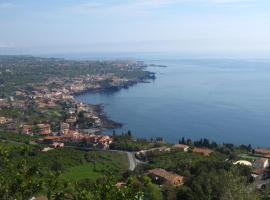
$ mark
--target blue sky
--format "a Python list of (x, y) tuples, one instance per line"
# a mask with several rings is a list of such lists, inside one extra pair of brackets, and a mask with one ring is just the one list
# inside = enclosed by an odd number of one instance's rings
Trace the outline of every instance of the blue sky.
[(48, 0), (44, 1), (30, 0), (0, 0), (0, 53), (26, 53), (30, 54), (41, 53), (96, 52), (172, 52), (191, 54), (225, 54), (236, 55), (245, 54), (270, 56), (270, 0), (264, 0), (106, 0)]

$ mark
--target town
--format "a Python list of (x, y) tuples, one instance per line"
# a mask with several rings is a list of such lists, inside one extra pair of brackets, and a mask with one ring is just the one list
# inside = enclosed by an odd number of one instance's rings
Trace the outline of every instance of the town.
[[(13, 73), (18, 69), (12, 61), (10, 64), (10, 59), (17, 59), (25, 63), (29, 62), (28, 65), (39, 65), (42, 67), (44, 63), (57, 62), (55, 67), (64, 70), (72, 65), (83, 67), (83, 70), (78, 74), (79, 69), (73, 77), (48, 76), (48, 79), (43, 82), (34, 83), (30, 82), (24, 86), (18, 86), (15, 91), (9, 93), (9, 95), (1, 94), (8, 97), (0, 99), (0, 128), (5, 131), (9, 131), (34, 136), (42, 136), (37, 142), (42, 143), (51, 143), (51, 146), (63, 147), (64, 142), (73, 142), (84, 141), (103, 148), (107, 148), (112, 141), (112, 137), (101, 135), (94, 135), (107, 128), (116, 128), (121, 127), (120, 123), (114, 122), (108, 119), (104, 113), (101, 105), (87, 105), (74, 99), (74, 95), (84, 92), (89, 91), (93, 92), (108, 89), (114, 90), (119, 88), (126, 87), (148, 78), (152, 78), (154, 74), (148, 74), (143, 78), (128, 78), (117, 76), (117, 74), (128, 71), (131, 73), (142, 70), (145, 66), (143, 62), (137, 61), (103, 61), (98, 63), (100, 65), (108, 65), (112, 70), (107, 70), (93, 74), (84, 74), (84, 68), (90, 63), (82, 61), (76, 64), (71, 61), (67, 61), (60, 59), (47, 59), (28, 57), (3, 57), (3, 63), (7, 65), (1, 64), (0, 70), (0, 76), (4, 79), (5, 73)], [(91, 65), (98, 64), (91, 62), (90, 71), (96, 68), (100, 69)], [(7, 69), (11, 64), (14, 69)], [(6, 88), (6, 84), (2, 84), (2, 88)]]
[[(18, 178), (13, 178), (10, 183), (4, 181), (11, 172), (29, 164), (29, 168), (17, 174), (23, 180), (30, 180), (26, 183), (29, 188), (39, 188), (40, 182), (33, 186), (33, 180), (46, 180), (44, 184), (50, 184), (51, 173), (56, 176), (52, 179), (60, 182), (53, 191), (42, 188), (35, 192), (24, 194), (28, 197), (36, 195), (31, 199), (37, 199), (41, 194), (47, 197), (52, 193), (58, 194), (75, 195), (69, 191), (79, 190), (88, 191), (91, 195), (101, 188), (94, 188), (104, 179), (106, 183), (100, 184), (127, 195), (134, 195), (131, 199), (143, 195), (145, 199), (199, 199), (206, 199), (210, 196), (219, 197), (215, 199), (232, 199), (226, 194), (233, 194), (237, 200), (239, 195), (251, 200), (268, 195), (270, 180), (270, 169), (269, 164), (270, 148), (254, 147), (250, 145), (218, 144), (207, 139), (194, 140), (182, 138), (174, 144), (168, 143), (161, 137), (151, 138), (136, 138), (131, 131), (124, 133), (103, 134), (103, 130), (120, 128), (122, 124), (109, 119), (103, 109), (102, 105), (92, 105), (81, 102), (76, 99), (76, 95), (86, 92), (100, 92), (104, 90), (117, 90), (128, 87), (141, 82), (146, 82), (155, 78), (155, 74), (145, 70), (147, 66), (143, 62), (137, 61), (73, 61), (61, 59), (45, 58), (22, 56), (0, 56), (0, 158), (8, 164), (0, 172), (1, 178), (0, 183), (8, 188), (13, 188)], [(0, 191), (1, 195), (13, 195), (12, 189), (8, 193)], [(27, 177), (31, 171), (35, 172), (32, 177)], [(131, 188), (135, 190), (131, 193), (126, 192)], [(67, 183), (71, 183), (69, 187), (63, 188)], [(79, 197), (76, 199), (88, 199)], [(94, 187), (88, 188), (89, 184)], [(33, 169), (38, 169), (41, 173)]]

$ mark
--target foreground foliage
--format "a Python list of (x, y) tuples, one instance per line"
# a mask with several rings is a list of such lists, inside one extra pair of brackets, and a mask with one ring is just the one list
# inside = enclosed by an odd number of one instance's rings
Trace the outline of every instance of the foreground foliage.
[[(135, 186), (135, 179), (131, 177), (128, 179), (126, 185), (120, 188), (116, 187), (116, 179), (111, 175), (104, 176), (103, 178), (99, 179), (95, 182), (87, 181), (77, 182), (73, 184), (59, 179), (60, 172), (54, 172), (52, 171), (48, 174), (44, 173), (39, 166), (30, 164), (24, 158), (17, 163), (11, 162), (9, 152), (1, 147), (0, 152), (0, 196), (2, 200), (7, 200), (14, 199), (23, 200), (31, 198), (32, 196), (45, 195), (50, 199), (65, 199), (76, 200), (80, 199), (91, 200), (103, 200), (110, 199), (115, 200), (128, 199), (126, 200), (140, 199), (143, 195), (139, 188)], [(20, 153), (24, 154), (28, 152), (23, 151)]]

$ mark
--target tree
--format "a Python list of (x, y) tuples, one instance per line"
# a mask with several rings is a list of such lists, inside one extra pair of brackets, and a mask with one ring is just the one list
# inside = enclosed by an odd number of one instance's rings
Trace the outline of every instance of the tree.
[(0, 189), (0, 193), (1, 199), (5, 200), (14, 199), (28, 199), (34, 194), (39, 193), (42, 189), (44, 183), (42, 174), (37, 166), (29, 166), (24, 159), (20, 161), (16, 164), (12, 163), (9, 159), (9, 153), (1, 148), (0, 151), (0, 185), (1, 185)]
[(60, 162), (56, 161), (54, 161), (51, 167), (51, 170), (55, 172), (61, 172), (63, 170), (63, 166)]
[(163, 197), (161, 192), (158, 186), (150, 182), (146, 184), (144, 190), (144, 199), (147, 200), (163, 200)]
[(186, 141), (184, 137), (182, 137), (181, 142), (179, 140), (180, 143), (178, 144), (186, 144)]
[(212, 168), (208, 173), (206, 169), (200, 170), (201, 172), (190, 181), (187, 185), (190, 189), (182, 190), (178, 193), (178, 198), (183, 199), (188, 196), (192, 196), (193, 199), (208, 200), (254, 200), (259, 199), (257, 195), (247, 190), (246, 184), (246, 180), (238, 174), (235, 170), (230, 171), (222, 170), (221, 169), (215, 170)]
[(168, 185), (164, 185), (162, 189), (163, 192), (166, 200), (176, 200), (177, 198), (177, 188), (173, 186)]
[(130, 130), (129, 129), (127, 133), (128, 137), (132, 137), (132, 134)]

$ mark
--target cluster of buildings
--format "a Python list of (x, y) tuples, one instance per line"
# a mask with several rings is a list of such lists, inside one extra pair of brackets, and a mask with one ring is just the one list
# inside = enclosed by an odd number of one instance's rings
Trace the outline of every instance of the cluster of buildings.
[[(80, 127), (74, 127), (78, 125), (78, 114), (83, 111), (83, 116), (86, 120), (89, 119), (91, 126), (83, 128), (90, 133), (94, 133), (100, 131), (101, 126), (113, 126), (106, 117), (102, 117), (100, 111), (90, 106), (78, 102), (74, 99), (73, 94), (82, 92), (88, 90), (98, 90), (102, 89), (127, 86), (130, 82), (135, 81), (130, 79), (121, 77), (112, 71), (113, 72), (106, 72), (101, 70), (99, 73), (91, 74), (85, 74), (72, 77), (52, 77), (40, 84), (29, 84), (24, 89), (19, 88), (8, 98), (4, 99), (0, 99), (0, 109), (18, 108), (22, 110), (22, 112), (37, 108), (41, 112), (50, 108), (54, 108), (64, 104), (66, 106), (65, 110), (67, 117), (63, 122), (67, 123), (75, 130), (80, 129)], [(18, 132), (22, 129), (25, 134), (33, 134), (46, 135), (51, 133), (50, 120), (42, 120), (36, 119), (35, 123), (28, 120), (24, 120), (23, 117), (11, 119), (11, 117), (6, 114), (3, 116), (0, 115), (0, 127), (10, 131)], [(145, 67), (144, 62), (132, 61), (115, 61), (101, 61), (99, 64), (103, 62), (104, 66), (108, 65), (113, 67), (112, 69), (117, 68), (124, 71), (129, 70), (131, 71), (136, 68)], [(67, 63), (60, 61), (55, 64), (60, 68), (70, 67), (70, 63)], [(88, 67), (92, 62), (81, 62), (80, 67)], [(15, 123), (10, 124), (11, 121)]]
[(130, 81), (131, 80), (129, 80), (125, 78), (121, 78), (117, 76), (113, 73), (105, 73), (107, 74), (88, 75), (90, 74), (82, 75), (77, 77), (71, 78), (64, 78), (60, 80), (55, 78), (49, 80), (44, 84), (49, 85), (54, 84), (54, 87), (55, 85), (57, 90), (59, 88), (65, 91), (69, 94), (79, 93), (88, 90), (98, 90), (104, 88), (104, 82), (106, 82), (111, 87), (115, 87), (122, 86)]
[(39, 139), (38, 138), (38, 143), (40, 143), (48, 145), (51, 147), (55, 148), (60, 147), (64, 147), (64, 144), (68, 142), (81, 142), (83, 141), (87, 143), (85, 144), (91, 144), (91, 146), (97, 146), (103, 148), (108, 148), (110, 144), (111, 144), (113, 140), (110, 136), (103, 135), (87, 134), (80, 133), (79, 131), (73, 130), (70, 129), (70, 125), (67, 123), (61, 123), (59, 132), (53, 132), (52, 133), (50, 124), (23, 125), (23, 133), (25, 134), (34, 135), (38, 135), (45, 136)]
[(250, 167), (252, 169), (251, 174), (252, 177), (258, 180), (262, 180), (268, 178), (269, 174), (268, 176), (267, 168), (269, 167), (269, 162), (268, 158), (260, 157), (258, 157), (258, 158), (252, 161), (243, 160), (239, 160), (233, 163), (235, 165), (244, 165)]
[[(108, 82), (112, 87), (117, 86), (127, 83), (128, 79), (119, 78), (112, 73), (106, 73), (108, 74), (92, 75), (88, 74), (72, 78), (50, 78), (45, 83), (38, 85), (29, 85), (28, 89), (18, 89), (14, 92), (14, 96), (4, 99), (0, 99), (0, 109), (19, 108), (23, 112), (30, 107), (28, 106), (36, 108), (42, 111), (48, 108), (54, 108), (60, 105), (65, 113), (65, 116), (61, 122), (59, 131), (55, 132), (51, 126), (52, 122), (48, 120), (35, 120), (40, 123), (32, 122), (26, 122), (21, 119), (11, 119), (6, 116), (0, 116), (0, 126), (5, 126), (13, 120), (17, 122), (13, 124), (13, 130), (17, 132), (22, 131), (22, 133), (29, 135), (36, 135), (43, 136), (38, 142), (46, 144), (51, 148), (64, 147), (65, 143), (72, 142), (85, 142), (87, 145), (96, 146), (103, 148), (108, 148), (112, 141), (111, 137), (103, 135), (95, 135), (94, 133), (98, 132), (102, 129), (103, 123), (106, 118), (102, 117), (101, 111), (92, 106), (78, 102), (74, 99), (73, 94), (87, 90), (95, 90), (104, 87), (103, 82)], [(117, 63), (119, 68), (133, 64), (135, 64), (134, 63), (126, 63)], [(81, 126), (80, 122), (83, 121), (83, 125)]]
[(170, 147), (165, 146), (143, 150), (136, 152), (135, 155), (138, 159), (144, 159), (148, 156), (153, 154), (160, 153), (173, 152), (177, 150), (180, 150), (186, 152), (189, 150), (190, 150), (194, 153), (200, 154), (204, 156), (210, 156), (213, 151), (213, 150), (207, 148), (203, 148), (195, 147), (191, 149), (190, 146), (183, 144), (175, 144), (174, 146)]
[(257, 180), (261, 180), (269, 178), (269, 174), (268, 169), (270, 165), (269, 164), (270, 152), (270, 148), (256, 148), (253, 153), (252, 156), (252, 157), (256, 158), (251, 161), (245, 160), (239, 160), (233, 163), (235, 165), (244, 165), (249, 167), (252, 169), (251, 174), (251, 176), (255, 178)]
[(270, 148), (256, 148), (254, 151), (254, 155), (259, 157), (252, 163), (253, 170), (252, 171), (252, 176), (257, 179), (265, 179), (269, 178), (269, 174), (268, 170), (269, 166), (270, 150)]
[(97, 146), (100, 148), (102, 148), (107, 149), (112, 142), (113, 141), (111, 137), (109, 136), (104, 135), (86, 134), (82, 134), (78, 132), (74, 131), (71, 131), (66, 134), (56, 136), (50, 135), (52, 136), (47, 136), (41, 139), (38, 139), (38, 142), (43, 144), (48, 145), (51, 147), (57, 148), (58, 147), (63, 147), (65, 143), (76, 142), (85, 142), (92, 145), (93, 147)]
[[(61, 88), (63, 83), (64, 85), (64, 81), (59, 80), (49, 81), (50, 84), (54, 83), (54, 88), (50, 90), (48, 85), (40, 86), (33, 86), (31, 92), (27, 92), (22, 90), (17, 90), (15, 96), (25, 100), (16, 100), (10, 104), (10, 101), (0, 101), (0, 107), (3, 106), (9, 107), (16, 102), (20, 108), (27, 108), (28, 104), (31, 100), (31, 104), (42, 110), (46, 108), (52, 108), (58, 106), (63, 103), (67, 103), (63, 109), (67, 117), (64, 122), (74, 129), (76, 129), (79, 127), (76, 127), (79, 118), (78, 116), (80, 112), (83, 112), (84, 119), (89, 121), (91, 125), (87, 128), (95, 128), (95, 132), (100, 130), (96, 130), (96, 128), (100, 128), (102, 125), (102, 120), (99, 113), (91, 106), (86, 104), (81, 103), (76, 101), (72, 95), (73, 90), (68, 87)], [(25, 124), (25, 122), (20, 122), (20, 127), (18, 127), (23, 129), (23, 133), (31, 135), (36, 134), (43, 135), (47, 135), (51, 133), (51, 128), (49, 124), (50, 122), (31, 125), (32, 124)], [(4, 118), (2, 121), (4, 124)]]
[(45, 123), (47, 124), (43, 124), (29, 125), (23, 125), (22, 128), (23, 133), (29, 135), (44, 135), (42, 136), (48, 135), (52, 133), (50, 124)]

